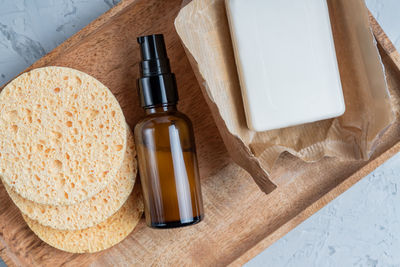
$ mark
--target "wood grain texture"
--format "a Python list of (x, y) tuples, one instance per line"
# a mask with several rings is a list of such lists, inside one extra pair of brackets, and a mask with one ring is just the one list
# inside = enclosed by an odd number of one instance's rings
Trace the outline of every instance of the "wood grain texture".
[[(348, 188), (379, 165), (390, 156), (400, 150), (400, 123), (398, 111), (396, 123), (382, 136), (371, 162), (344, 162), (327, 158), (317, 163), (310, 164), (302, 163), (285, 153), (280, 160), (286, 165), (278, 164), (274, 172), (278, 179), (288, 182), (268, 195), (261, 192), (248, 174), (230, 161), (223, 143), (174, 28), (173, 21), (181, 7), (181, 0), (125, 0), (33, 65), (37, 67), (52, 65), (72, 67), (91, 74), (109, 87), (119, 100), (129, 124), (132, 128), (143, 114), (138, 104), (136, 85), (138, 74), (139, 52), (136, 37), (143, 34), (164, 33), (173, 70), (176, 74), (181, 101), (179, 108), (191, 118), (194, 124), (201, 174), (206, 216), (202, 223), (188, 228), (165, 230), (155, 230), (148, 228), (142, 220), (131, 235), (120, 244), (101, 253), (81, 255), (61, 252), (43, 243), (28, 229), (16, 207), (9, 198), (1, 184), (0, 188), (0, 254), (10, 266), (109, 266), (132, 265), (139, 266), (158, 265), (222, 266), (232, 263), (237, 265), (247, 261)], [(390, 90), (399, 108), (400, 90), (400, 75), (393, 58), (393, 51), (388, 53), (383, 44), (380, 49), (386, 69)], [(380, 43), (387, 42), (387, 37), (376, 35)]]

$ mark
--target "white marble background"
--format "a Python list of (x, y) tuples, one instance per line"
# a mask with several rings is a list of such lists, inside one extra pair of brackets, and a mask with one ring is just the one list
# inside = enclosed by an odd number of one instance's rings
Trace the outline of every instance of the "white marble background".
[[(248, 267), (259, 266), (400, 266), (400, 191), (400, 153), (386, 163), (289, 233), (248, 263)], [(120, 1), (118, 0), (0, 0), (0, 87), (20, 72), (61, 43), (101, 14)], [(368, 6), (396, 46), (400, 51), (400, 0), (366, 0)], [(0, 261), (0, 267), (5, 264)]]

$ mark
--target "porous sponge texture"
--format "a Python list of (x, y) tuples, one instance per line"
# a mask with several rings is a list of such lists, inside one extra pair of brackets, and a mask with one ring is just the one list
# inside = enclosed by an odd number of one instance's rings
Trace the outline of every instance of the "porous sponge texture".
[(111, 92), (101, 83), (94, 78), (84, 73), (73, 69), (61, 67), (46, 67), (32, 70), (19, 76), (5, 87), (0, 94), (0, 173), (6, 184), (15, 190), (22, 197), (38, 203), (50, 205), (71, 205), (90, 198), (105, 188), (108, 183), (114, 178), (122, 163), (124, 157), (126, 145), (126, 125), (124, 116), (118, 102)]
[(40, 224), (36, 221), (30, 219), (25, 214), (23, 216), (28, 225), (35, 234), (42, 240), (52, 246), (61, 250), (73, 253), (91, 253), (100, 251), (108, 248), (122, 241), (134, 229), (141, 217), (143, 212), (143, 204), (141, 192), (137, 183), (132, 194), (118, 212), (117, 212), (105, 221), (95, 226), (81, 230), (72, 231), (64, 230), (57, 230)]
[(43, 225), (51, 227), (55, 229), (64, 230), (76, 230), (88, 228), (104, 221), (118, 210), (120, 209), (123, 204), (127, 199), (132, 191), (136, 178), (137, 171), (136, 154), (132, 131), (128, 130), (127, 147), (123, 163), (115, 178), (111, 181), (107, 187), (91, 198), (74, 205), (55, 206), (39, 204), (23, 198), (5, 183), (5, 187), (11, 198), (16, 205), (25, 215)]

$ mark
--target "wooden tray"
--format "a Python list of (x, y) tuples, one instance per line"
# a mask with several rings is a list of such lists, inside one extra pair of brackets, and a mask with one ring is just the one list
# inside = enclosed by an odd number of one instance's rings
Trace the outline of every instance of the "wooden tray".
[[(332, 159), (325, 159), (312, 165), (290, 160), (287, 167), (295, 170), (288, 174), (286, 170), (275, 170), (283, 179), (291, 174), (290, 181), (267, 196), (261, 192), (248, 174), (230, 161), (220, 136), (174, 28), (173, 22), (181, 6), (181, 0), (125, 0), (34, 64), (31, 68), (53, 65), (72, 67), (91, 74), (110, 88), (119, 100), (131, 128), (143, 114), (138, 104), (136, 87), (139, 53), (136, 37), (145, 34), (164, 32), (173, 70), (176, 74), (181, 98), (180, 107), (193, 121), (196, 135), (206, 215), (204, 222), (188, 228), (169, 230), (154, 230), (146, 227), (143, 219), (131, 235), (119, 245), (100, 253), (80, 255), (61, 252), (40, 241), (26, 226), (16, 206), (12, 202), (0, 184), (0, 255), (9, 266), (85, 266), (89, 264), (103, 266), (138, 265), (190, 265), (215, 266), (231, 264), (239, 265), (249, 260), (355, 183), (400, 150), (400, 124), (399, 113), (395, 124), (384, 134), (372, 159), (368, 162), (342, 162)], [(374, 19), (370, 17), (385, 66), (390, 89), (396, 100), (400, 99), (400, 58), (393, 46)]]

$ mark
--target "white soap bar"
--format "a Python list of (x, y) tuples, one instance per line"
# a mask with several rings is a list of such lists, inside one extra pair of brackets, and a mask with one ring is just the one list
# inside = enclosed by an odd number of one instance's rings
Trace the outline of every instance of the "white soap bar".
[(286, 127), (340, 116), (344, 113), (345, 108), (328, 9), (326, 0), (226, 0), (226, 6), (243, 98), (248, 127), (256, 131), (262, 131)]

